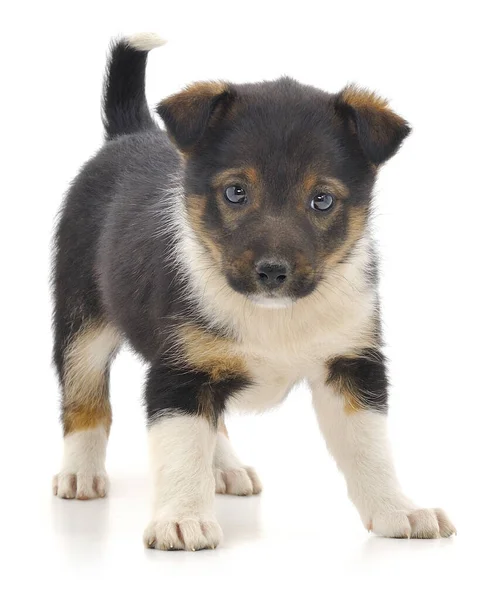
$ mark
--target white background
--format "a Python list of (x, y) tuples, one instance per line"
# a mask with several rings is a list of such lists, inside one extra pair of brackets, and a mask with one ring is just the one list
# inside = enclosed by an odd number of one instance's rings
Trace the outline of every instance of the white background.
[[(364, 598), (370, 595), (394, 598), (496, 597), (497, 355), (497, 215), (496, 170), (497, 150), (496, 21), (491, 14), (492, 2), (345, 2), (184, 2), (13, 2), (2, 7), (2, 64), (1, 123), (2, 155), (1, 219), (2, 311), (1, 468), (0, 593), (2, 597), (101, 598), (108, 596), (240, 598), (307, 597)], [(62, 195), (78, 168), (101, 144), (99, 96), (107, 46), (110, 36), (145, 31), (161, 32), (170, 42), (150, 56), (147, 87), (151, 104), (197, 79), (228, 79), (239, 82), (269, 79), (285, 74), (333, 92), (351, 80), (380, 91), (415, 128), (399, 154), (381, 172), (378, 183), (376, 228), (383, 260), (382, 291), (386, 339), (392, 382), (390, 426), (396, 463), (407, 493), (423, 505), (444, 507), (457, 525), (458, 537), (447, 540), (386, 540), (367, 535), (346, 495), (345, 486), (319, 436), (306, 389), (300, 389), (278, 410), (260, 417), (233, 418), (230, 422), (231, 437), (244, 460), (258, 468), (265, 490), (260, 498), (217, 498), (217, 511), (226, 538), (216, 552), (164, 553), (143, 550), (141, 536), (150, 514), (144, 418), (140, 402), (144, 367), (126, 351), (117, 358), (111, 379), (115, 419), (109, 447), (110, 498), (92, 502), (63, 501), (51, 497), (51, 475), (57, 470), (61, 452), (57, 384), (51, 366), (49, 272), (51, 232)]]

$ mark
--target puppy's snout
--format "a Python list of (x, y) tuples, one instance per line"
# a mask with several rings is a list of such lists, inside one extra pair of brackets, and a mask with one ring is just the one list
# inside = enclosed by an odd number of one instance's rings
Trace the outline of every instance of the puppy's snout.
[(255, 267), (259, 283), (263, 287), (268, 290), (275, 289), (283, 285), (290, 276), (290, 266), (286, 261), (280, 260), (273, 260), (263, 259), (256, 263)]

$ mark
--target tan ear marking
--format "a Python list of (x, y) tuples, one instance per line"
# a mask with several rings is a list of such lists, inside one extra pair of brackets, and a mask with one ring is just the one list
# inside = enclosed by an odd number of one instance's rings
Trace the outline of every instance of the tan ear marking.
[(161, 101), (156, 108), (157, 112), (164, 122), (172, 139), (187, 159), (191, 150), (203, 136), (207, 128), (216, 120), (215, 116), (219, 113), (218, 108), (223, 104), (227, 105), (229, 100), (229, 83), (218, 81), (209, 81), (193, 83), (181, 91)]
[(342, 92), (342, 99), (351, 106), (356, 109), (368, 108), (378, 110), (390, 110), (388, 104), (387, 100), (381, 97), (374, 92), (358, 86), (354, 84), (349, 84)]
[(408, 123), (390, 108), (387, 101), (373, 92), (366, 90), (355, 85), (349, 85), (340, 92), (335, 98), (335, 108), (339, 116), (348, 120), (352, 134), (357, 136), (365, 156), (371, 164), (378, 166), (390, 159), (397, 151), (405, 138), (410, 133), (411, 129)]
[(187, 86), (181, 91), (160, 101), (158, 106), (165, 108), (174, 108), (179, 110), (183, 109), (187, 110), (193, 107), (202, 100), (210, 99), (228, 91), (228, 84), (220, 81), (209, 81), (205, 82), (199, 82), (193, 83)]

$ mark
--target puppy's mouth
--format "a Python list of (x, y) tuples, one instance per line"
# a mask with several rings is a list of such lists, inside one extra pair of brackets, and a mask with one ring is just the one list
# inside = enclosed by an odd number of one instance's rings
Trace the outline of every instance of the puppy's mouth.
[(273, 296), (258, 294), (252, 294), (248, 296), (248, 297), (251, 302), (259, 307), (276, 310), (281, 309), (289, 308), (295, 301), (294, 299), (288, 296)]

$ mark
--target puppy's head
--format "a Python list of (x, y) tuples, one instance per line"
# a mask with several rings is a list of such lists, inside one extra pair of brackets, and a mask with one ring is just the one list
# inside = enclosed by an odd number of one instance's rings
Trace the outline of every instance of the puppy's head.
[(185, 188), (189, 222), (212, 259), (233, 289), (258, 303), (270, 306), (283, 306), (311, 293), (327, 272), (344, 259), (366, 229), (372, 187), (377, 167), (393, 156), (410, 130), (408, 124), (388, 107), (386, 102), (370, 92), (351, 86), (334, 95), (300, 84), (287, 77), (273, 82), (239, 85), (217, 82), (195, 84), (160, 103), (158, 112), (186, 161)]

